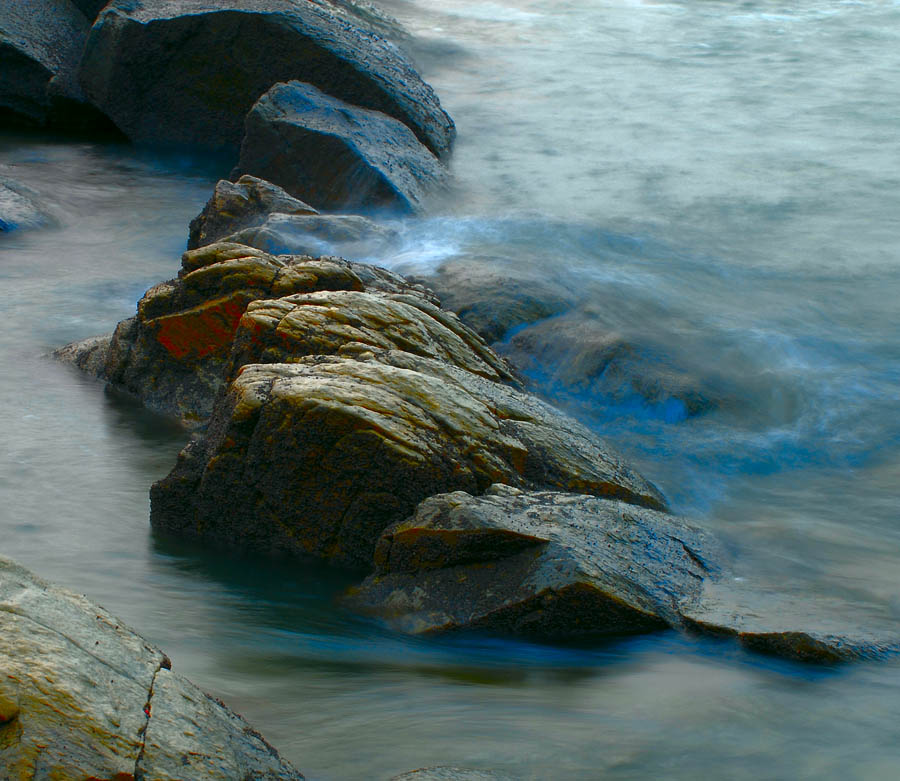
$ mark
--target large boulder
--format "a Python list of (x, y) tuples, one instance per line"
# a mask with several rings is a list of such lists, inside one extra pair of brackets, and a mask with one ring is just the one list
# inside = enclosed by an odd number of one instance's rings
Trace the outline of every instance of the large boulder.
[(442, 165), (403, 123), (382, 113), (352, 106), (323, 93), (310, 84), (293, 81), (274, 86), (259, 99), (247, 116), (237, 172), (266, 178), (321, 209), (351, 211), (385, 208), (404, 213), (416, 212), (426, 191), (441, 182), (445, 174)]
[(46, 224), (49, 219), (45, 211), (38, 203), (38, 198), (37, 194), (20, 184), (5, 177), (0, 177), (0, 232), (7, 232), (20, 228), (30, 228)]
[(279, 780), (304, 778), (240, 717), (172, 670), (169, 659), (104, 609), (75, 594), (50, 585), (8, 559), (0, 559), (0, 764), (4, 780), (96, 779), (190, 779), (198, 781), (224, 781), (240, 778)]
[(295, 79), (310, 83), (338, 99), (392, 116), (410, 128), (420, 141), (439, 157), (448, 153), (456, 130), (431, 88), (425, 84), (397, 47), (365, 27), (360, 15), (345, 11), (342, 4), (294, 0), (112, 0), (91, 29), (81, 67), (81, 83), (86, 94), (132, 141), (183, 145), (237, 151), (243, 135), (245, 115), (264, 92), (275, 83)]
[(496, 482), (523, 487), (545, 487), (615, 497), (644, 506), (664, 507), (659, 491), (619, 460), (593, 433), (537, 399), (444, 362), (393, 350), (376, 352), (363, 345), (354, 358), (350, 344), (341, 356), (300, 357), (295, 364), (246, 365), (217, 404), (205, 435), (187, 446), (170, 475), (151, 488), (151, 522), (157, 530), (228, 546), (274, 553), (309, 554), (342, 563), (369, 566), (378, 536), (388, 526), (409, 516), (419, 501), (438, 493), (461, 489), (477, 495)]
[(410, 518), (384, 531), (375, 551), (376, 572), (349, 598), (354, 607), (382, 615), (404, 632), (421, 633), (463, 629), (477, 629), (549, 640), (584, 640), (601, 636), (645, 632), (680, 624), (679, 603), (698, 594), (704, 579), (719, 569), (717, 542), (700, 529), (664, 513), (608, 499), (558, 492), (525, 492), (499, 484), (478, 498), (462, 491), (426, 499)]
[(214, 243), (242, 230), (262, 225), (271, 214), (294, 215), (318, 215), (317, 210), (292, 196), (276, 185), (253, 176), (244, 175), (233, 183), (227, 180), (219, 180), (212, 196), (200, 214), (191, 222), (188, 246), (189, 251)]
[(748, 649), (797, 661), (829, 664), (851, 660), (880, 658), (900, 652), (897, 630), (878, 632), (857, 629), (846, 605), (790, 596), (737, 579), (726, 566), (723, 549), (708, 532), (673, 515), (602, 498), (547, 491), (522, 491), (506, 485), (495, 485), (478, 498), (461, 491), (425, 499), (410, 518), (385, 529), (374, 554), (376, 571), (345, 599), (351, 607), (382, 618), (401, 631), (418, 634), (473, 630), (551, 641), (586, 640), (603, 636), (649, 632), (667, 627), (735, 639)]
[(114, 386), (137, 397), (149, 408), (181, 417), (189, 426), (202, 423), (211, 412), (213, 402), (226, 380), (234, 335), (248, 304), (255, 300), (323, 290), (380, 290), (393, 293), (412, 292), (423, 296), (427, 293), (388, 271), (335, 258), (314, 258), (298, 256), (274, 256), (242, 245), (219, 243), (184, 253), (178, 278), (152, 287), (139, 302), (136, 316), (120, 323), (111, 337), (96, 337), (57, 350), (56, 357), (110, 382)]
[(74, 78), (90, 26), (84, 15), (68, 0), (7, 0), (0, 4), (0, 120), (35, 126), (77, 123), (79, 111), (93, 117), (96, 113), (84, 106)]

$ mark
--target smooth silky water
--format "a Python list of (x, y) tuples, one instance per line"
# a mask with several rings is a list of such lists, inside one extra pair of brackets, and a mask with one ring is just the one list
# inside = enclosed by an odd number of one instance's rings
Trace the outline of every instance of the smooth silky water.
[[(381, 3), (414, 33), (409, 48), (459, 126), (454, 191), (431, 204), (428, 218), (398, 223), (401, 239), (366, 259), (418, 274), (458, 257), (483, 257), (503, 266), (536, 268), (561, 283), (610, 330), (698, 377), (726, 403), (702, 415), (562, 385), (552, 361), (532, 373), (534, 388), (602, 433), (664, 490), (674, 507), (724, 538), (739, 576), (793, 595), (799, 612), (838, 609), (846, 623), (895, 632), (900, 611), (900, 268), (900, 154), (896, 140), (900, 110), (900, 6), (895, 2), (727, 3), (389, 1)], [(590, 648), (556, 648), (482, 638), (425, 641), (401, 637), (342, 611), (333, 601), (354, 575), (316, 566), (246, 560), (153, 537), (148, 524), (148, 486), (169, 471), (188, 433), (45, 356), (68, 341), (110, 331), (149, 286), (176, 273), (188, 226), (229, 163), (147, 154), (127, 147), (0, 135), (0, 170), (43, 195), (57, 226), (0, 236), (0, 399), (4, 445), (0, 454), (0, 552), (106, 606), (168, 652), (176, 668), (241, 712), (312, 779), (381, 779), (423, 765), (452, 764), (505, 770), (523, 778), (900, 778), (900, 665), (892, 661), (818, 670), (747, 654), (729, 643), (684, 638), (672, 632)]]

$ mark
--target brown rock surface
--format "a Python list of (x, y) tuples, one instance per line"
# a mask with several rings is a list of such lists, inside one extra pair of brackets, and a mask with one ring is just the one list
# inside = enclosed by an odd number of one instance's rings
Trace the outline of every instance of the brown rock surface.
[(188, 767), (192, 781), (224, 781), (237, 778), (276, 779), (303, 779), (243, 720), (171, 670), (168, 658), (101, 608), (86, 599), (46, 583), (12, 561), (0, 558), (0, 762), (3, 779), (50, 781), (54, 779), (184, 779)]
[(156, 529), (246, 549), (310, 554), (341, 562), (368, 565), (382, 529), (408, 516), (423, 498), (452, 489), (480, 493), (497, 481), (524, 487), (544, 487), (616, 497), (651, 507), (663, 507), (663, 500), (655, 488), (621, 462), (593, 433), (537, 399), (448, 364), (400, 351), (374, 352), (361, 348), (357, 357), (302, 357), (296, 364), (246, 365), (214, 412), (205, 436), (185, 448), (171, 474), (151, 489), (151, 521)]

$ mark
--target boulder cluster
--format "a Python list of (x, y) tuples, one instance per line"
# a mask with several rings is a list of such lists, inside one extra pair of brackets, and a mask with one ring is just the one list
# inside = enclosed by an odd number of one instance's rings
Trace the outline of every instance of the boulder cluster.
[(156, 531), (227, 548), (303, 559), (310, 556), (371, 573), (343, 599), (347, 605), (411, 634), (474, 630), (552, 641), (580, 641), (667, 629), (734, 637), (748, 648), (804, 661), (829, 662), (882, 655), (893, 647), (891, 641), (822, 630), (823, 623), (796, 610), (767, 611), (759, 593), (732, 578), (722, 546), (698, 525), (671, 515), (660, 491), (612, 451), (595, 433), (528, 392), (514, 369), (427, 288), (380, 267), (327, 256), (274, 255), (235, 239), (278, 218), (330, 220), (270, 183), (245, 175), (237, 183), (221, 182), (191, 228), (191, 242), (177, 278), (151, 288), (139, 302), (136, 316), (121, 323), (112, 335), (70, 345), (57, 354), (157, 409), (180, 417), (197, 431), (169, 475), (151, 488), (151, 522)]

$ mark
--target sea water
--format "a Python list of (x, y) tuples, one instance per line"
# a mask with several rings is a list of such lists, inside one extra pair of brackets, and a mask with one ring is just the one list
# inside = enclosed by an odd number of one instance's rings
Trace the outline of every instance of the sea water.
[[(381, 4), (411, 31), (405, 45), (458, 124), (452, 191), (434, 199), (424, 218), (393, 223), (399, 240), (363, 259), (422, 275), (462, 257), (543, 274), (569, 290), (575, 306), (650, 356), (700, 379), (718, 402), (700, 415), (563, 381), (552, 357), (530, 373), (533, 388), (598, 431), (663, 490), (674, 508), (725, 539), (739, 575), (792, 596), (799, 610), (837, 609), (849, 624), (895, 630), (900, 612), (900, 151), (900, 6), (895, 2), (660, 2), (386, 0)], [(38, 192), (50, 211), (52, 227), (0, 235), (0, 426), (0, 552), (104, 605), (169, 653), (177, 669), (242, 713), (311, 779), (376, 779), (438, 763), (491, 768), (525, 778), (894, 778), (900, 775), (900, 665), (892, 661), (819, 670), (747, 654), (729, 643), (685, 638), (671, 632), (589, 648), (561, 648), (483, 638), (425, 640), (404, 638), (341, 610), (333, 600), (355, 575), (310, 565), (276, 566), (157, 539), (149, 530), (147, 488), (169, 470), (188, 433), (45, 356), (63, 343), (111, 330), (149, 286), (176, 273), (188, 226), (228, 164), (115, 146), (4, 134), (0, 138), (0, 171)]]

